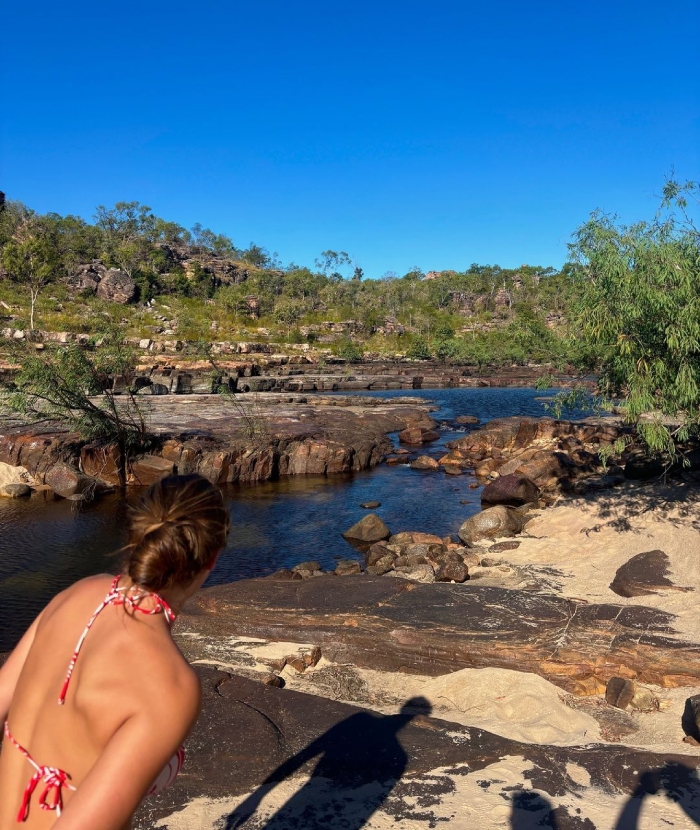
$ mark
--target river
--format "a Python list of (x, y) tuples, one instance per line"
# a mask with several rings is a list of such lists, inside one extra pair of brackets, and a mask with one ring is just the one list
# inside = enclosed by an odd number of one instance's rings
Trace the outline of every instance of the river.
[[(411, 470), (407, 465), (382, 466), (357, 474), (287, 478), (256, 485), (232, 485), (225, 488), (233, 526), (229, 542), (207, 584), (219, 584), (249, 577), (261, 576), (310, 558), (320, 562), (324, 568), (332, 568), (340, 558), (360, 558), (340, 534), (367, 513), (359, 506), (363, 501), (378, 500), (382, 506), (376, 510), (392, 531), (419, 530), (443, 535), (454, 534), (465, 519), (479, 510), (481, 488), (469, 489), (475, 479), (467, 474), (457, 477)], [(25, 500), (0, 499), (0, 652), (11, 649), (25, 628), (51, 597), (75, 580), (94, 573), (118, 570), (118, 550), (123, 543), (127, 503), (139, 495), (133, 490), (127, 496), (111, 495), (76, 510), (74, 502), (37, 495)], [(546, 414), (535, 389), (461, 389), (416, 390), (409, 393), (435, 403), (441, 408), (432, 415), (438, 420), (450, 420), (459, 415), (477, 415), (482, 423), (500, 416)], [(440, 440), (424, 448), (431, 455), (464, 432), (442, 425)], [(407, 395), (405, 390), (369, 393), (384, 398)]]

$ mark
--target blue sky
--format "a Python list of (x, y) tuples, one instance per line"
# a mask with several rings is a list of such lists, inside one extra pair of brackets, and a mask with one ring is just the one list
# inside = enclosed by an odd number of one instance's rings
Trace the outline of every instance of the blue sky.
[(665, 175), (675, 168), (678, 178), (700, 179), (700, 76), (696, 37), (700, 27), (698, 0), (569, 3), (510, 0), (489, 3), (401, 0), (210, 2), (49, 3), (39, 0), (6, 8), (0, 147), (0, 189), (39, 210), (92, 216), (95, 205), (133, 199), (150, 205), (157, 214), (190, 227), (196, 220), (244, 246), (252, 240), (278, 253), (283, 262), (311, 263), (323, 249), (347, 250), (371, 277), (390, 270), (464, 268), (473, 263), (562, 265), (571, 232), (598, 206), (629, 221), (653, 216)]

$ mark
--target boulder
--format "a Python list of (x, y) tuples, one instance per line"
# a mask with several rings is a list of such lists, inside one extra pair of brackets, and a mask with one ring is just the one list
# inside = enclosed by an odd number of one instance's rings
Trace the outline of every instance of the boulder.
[(536, 501), (539, 496), (539, 490), (535, 483), (525, 476), (517, 474), (511, 474), (502, 476), (486, 485), (481, 494), (481, 501), (483, 505), (507, 505), (515, 507)]
[(397, 576), (423, 583), (435, 583), (435, 573), (432, 567), (428, 564), (419, 564), (417, 565), (410, 565), (395, 567), (390, 573), (391, 576)]
[(607, 703), (620, 709), (626, 709), (632, 701), (635, 695), (636, 689), (635, 683), (629, 679), (613, 676), (609, 680), (606, 686), (605, 698)]
[(364, 517), (354, 525), (343, 533), (343, 537), (349, 540), (367, 543), (371, 543), (381, 541), (389, 538), (391, 534), (390, 531), (380, 517), (373, 513)]
[(467, 566), (462, 561), (446, 559), (439, 566), (435, 574), (435, 580), (438, 582), (450, 582), (463, 583), (468, 579), (469, 575)]
[(81, 495), (87, 491), (95, 488), (97, 482), (95, 478), (82, 473), (75, 468), (65, 463), (58, 463), (49, 469), (46, 473), (44, 479), (45, 483), (60, 496), (64, 498), (69, 498), (76, 495)]
[(302, 562), (292, 567), (292, 572), (298, 572), (307, 571), (311, 573), (320, 572), (322, 569), (321, 565), (316, 561), (311, 560)]
[(473, 425), (477, 424), (481, 421), (477, 416), (467, 415), (462, 415), (454, 419), (454, 423), (460, 425)]
[(367, 552), (366, 557), (366, 565), (375, 565), (382, 559), (389, 556), (393, 559), (395, 558), (395, 554), (384, 543), (380, 542), (372, 545)]
[(502, 505), (498, 505), (489, 508), (467, 519), (461, 526), (458, 532), (460, 538), (468, 547), (483, 539), (514, 536), (522, 531), (524, 524), (523, 517), (517, 513), (515, 509)]
[(666, 469), (662, 461), (655, 459), (648, 459), (644, 457), (633, 457), (628, 460), (624, 469), (624, 475), (627, 480), (644, 481), (662, 477)]
[(575, 464), (564, 452), (543, 450), (536, 453), (527, 461), (519, 465), (517, 471), (523, 476), (529, 478), (539, 489), (553, 489), (559, 487), (567, 488), (571, 474), (575, 471)]
[(0, 486), (0, 497), (11, 498), (19, 498), (31, 495), (31, 487), (24, 483), (8, 483)]
[(421, 455), (410, 464), (411, 469), (420, 470), (425, 470), (434, 471), (438, 470), (440, 466), (437, 460), (426, 455)]
[(416, 445), (434, 441), (440, 437), (438, 433), (424, 427), (414, 426), (416, 427), (410, 427), (401, 431), (398, 436), (400, 442), (407, 444)]
[(131, 302), (136, 296), (136, 282), (124, 272), (118, 269), (110, 269), (104, 275), (97, 288), (97, 296), (102, 299), (117, 303), (124, 304)]
[(367, 566), (366, 570), (368, 574), (377, 576), (385, 574), (394, 569), (395, 558), (391, 555), (387, 555), (380, 558), (371, 565)]
[(362, 569), (360, 563), (355, 560), (342, 559), (337, 564), (335, 570), (335, 574), (339, 576), (355, 575), (361, 573)]
[(131, 472), (135, 480), (135, 483), (144, 486), (148, 486), (166, 476), (173, 475), (175, 470), (175, 466), (173, 462), (158, 456), (150, 455), (146, 455), (134, 461), (131, 468)]

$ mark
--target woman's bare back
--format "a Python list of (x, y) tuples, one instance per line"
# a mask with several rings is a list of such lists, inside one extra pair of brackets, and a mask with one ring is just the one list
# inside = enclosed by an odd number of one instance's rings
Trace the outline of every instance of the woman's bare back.
[[(71, 776), (70, 783), (79, 793), (81, 785), (116, 733), (128, 722), (144, 724), (143, 744), (155, 739), (147, 725), (169, 715), (181, 720), (180, 704), (192, 697), (193, 673), (172, 640), (166, 618), (161, 614), (150, 616), (131, 612), (122, 605), (109, 605), (101, 611), (84, 642), (68, 686), (65, 705), (59, 705), (59, 696), (75, 646), (89, 619), (111, 588), (113, 577), (102, 575), (83, 580), (60, 594), (43, 612), (16, 686), (7, 720), (12, 734), (39, 764), (64, 770)], [(0, 757), (0, 830), (17, 828), (17, 814), (25, 789), (35, 771), (22, 753), (14, 749), (5, 739)], [(28, 830), (41, 830), (55, 826), (57, 813), (41, 809), (38, 802), (44, 784), (39, 782), (24, 826)], [(63, 798), (66, 809), (76, 794), (64, 788)], [(113, 784), (119, 791), (120, 781)]]

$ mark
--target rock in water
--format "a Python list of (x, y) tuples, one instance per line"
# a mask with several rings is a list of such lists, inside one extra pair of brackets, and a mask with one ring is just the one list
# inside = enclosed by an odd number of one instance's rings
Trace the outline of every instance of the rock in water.
[(608, 703), (616, 708), (623, 709), (627, 708), (635, 696), (636, 691), (636, 687), (633, 681), (619, 677), (611, 677), (606, 686), (605, 698)]
[(299, 563), (291, 568), (292, 572), (309, 571), (307, 572), (314, 573), (322, 570), (321, 564), (316, 561), (304, 561), (306, 562)]
[(438, 440), (440, 436), (437, 432), (423, 427), (410, 427), (399, 432), (399, 442), (407, 444), (416, 445)]
[(421, 455), (410, 464), (411, 469), (420, 470), (427, 470), (434, 471), (438, 470), (440, 466), (437, 460), (426, 455)]
[(462, 415), (455, 418), (454, 423), (460, 425), (474, 425), (479, 423), (479, 418), (475, 416), (467, 415)]
[(84, 493), (96, 485), (96, 480), (90, 476), (85, 475), (66, 463), (58, 463), (49, 469), (45, 476), (45, 483), (55, 491), (60, 496), (67, 498)]
[(524, 524), (524, 519), (512, 507), (500, 505), (489, 508), (469, 518), (463, 523), (458, 532), (460, 539), (468, 546), (482, 539), (513, 536), (522, 531)]
[(7, 498), (19, 498), (31, 495), (31, 488), (26, 483), (7, 483), (9, 484), (0, 485), (0, 496)]
[(633, 597), (654, 594), (663, 589), (670, 589), (687, 591), (693, 589), (676, 587), (667, 577), (669, 570), (669, 559), (666, 553), (660, 550), (653, 550), (635, 555), (618, 569), (614, 578), (610, 585), (611, 590), (623, 597)]
[(496, 505), (501, 504), (515, 507), (534, 502), (539, 498), (539, 490), (535, 483), (525, 476), (513, 473), (508, 475), (503, 475), (485, 487), (481, 495), (481, 502), (485, 505)]
[(373, 501), (368, 501), (361, 504), (360, 507), (364, 509), (376, 509), (381, 507), (381, 502), (376, 500), (371, 500)]
[(381, 541), (390, 537), (390, 531), (380, 517), (375, 514), (369, 514), (343, 533), (343, 537), (349, 540), (370, 543)]

